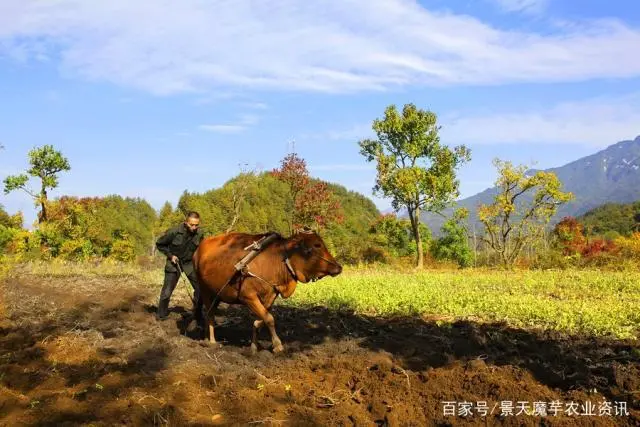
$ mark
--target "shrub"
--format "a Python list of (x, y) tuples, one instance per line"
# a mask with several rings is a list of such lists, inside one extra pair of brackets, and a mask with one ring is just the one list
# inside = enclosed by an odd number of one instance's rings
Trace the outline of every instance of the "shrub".
[(133, 261), (136, 257), (135, 252), (135, 245), (130, 239), (127, 238), (123, 239), (119, 239), (114, 241), (111, 247), (109, 257), (115, 260), (127, 262)]

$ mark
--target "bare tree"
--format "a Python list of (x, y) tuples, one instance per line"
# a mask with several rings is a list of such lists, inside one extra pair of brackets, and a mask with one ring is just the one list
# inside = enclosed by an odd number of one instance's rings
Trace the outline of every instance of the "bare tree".
[(231, 232), (240, 218), (241, 206), (245, 199), (248, 187), (252, 180), (259, 171), (257, 166), (249, 171), (247, 162), (244, 164), (239, 164), (240, 171), (241, 171), (232, 187), (232, 201), (233, 217), (231, 222), (225, 232), (227, 233)]

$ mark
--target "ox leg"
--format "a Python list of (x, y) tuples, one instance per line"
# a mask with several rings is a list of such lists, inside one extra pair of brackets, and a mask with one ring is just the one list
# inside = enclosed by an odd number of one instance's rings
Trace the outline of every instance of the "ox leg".
[[(273, 347), (273, 352), (276, 353), (280, 352), (284, 350), (284, 348), (281, 341), (277, 335), (275, 328), (275, 322), (273, 316), (271, 315), (260, 301), (257, 296), (255, 296), (247, 301), (247, 305), (252, 312), (267, 326), (271, 335)], [(255, 324), (254, 322), (254, 332), (255, 330)]]
[[(215, 313), (218, 306), (220, 302), (219, 300), (214, 304), (212, 304), (214, 298), (210, 295), (208, 291), (206, 291), (202, 293), (201, 292), (202, 304), (204, 307), (203, 313), (202, 313), (208, 327), (209, 336), (208, 336), (210, 344), (216, 344), (215, 336), (214, 332), (215, 318)], [(205, 328), (204, 333), (204, 339), (206, 340), (207, 331)]]
[(216, 340), (215, 339), (214, 329), (215, 323), (215, 313), (220, 302), (219, 300), (212, 306), (211, 306), (209, 315), (207, 317), (209, 329), (209, 340), (211, 344), (217, 344)]
[(257, 344), (257, 340), (258, 336), (260, 330), (264, 324), (264, 320), (255, 320), (253, 324), (253, 331), (251, 347), (251, 351), (253, 354), (257, 353), (258, 348)]

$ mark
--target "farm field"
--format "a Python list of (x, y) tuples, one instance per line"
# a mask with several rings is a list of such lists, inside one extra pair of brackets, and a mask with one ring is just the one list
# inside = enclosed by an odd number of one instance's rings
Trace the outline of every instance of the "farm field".
[[(263, 350), (253, 357), (249, 351), (251, 323), (246, 307), (221, 306), (215, 336), (225, 344), (220, 349), (194, 339), (188, 327), (188, 297), (184, 283), (179, 283), (172, 299), (170, 320), (157, 323), (154, 316), (162, 271), (143, 271), (132, 268), (37, 264), (14, 267), (0, 287), (0, 425), (523, 425), (542, 425), (540, 415), (519, 413), (524, 405), (531, 411), (537, 402), (561, 404), (558, 414), (545, 417), (544, 425), (638, 425), (640, 421), (640, 288), (640, 274), (624, 272), (572, 271), (556, 272), (436, 271), (410, 275), (386, 270), (348, 269), (340, 276), (300, 285), (290, 301), (280, 300), (272, 312), (286, 352), (273, 356), (266, 330), (261, 334)], [(473, 403), (472, 415), (462, 416), (463, 402)], [(477, 402), (487, 402), (488, 416), (478, 413)], [(445, 414), (446, 402), (454, 402), (455, 415)], [(616, 415), (617, 402), (626, 402), (626, 412)], [(611, 402), (611, 412), (600, 413), (603, 401)], [(511, 402), (514, 415), (501, 416)], [(592, 405), (593, 416), (580, 415)]]

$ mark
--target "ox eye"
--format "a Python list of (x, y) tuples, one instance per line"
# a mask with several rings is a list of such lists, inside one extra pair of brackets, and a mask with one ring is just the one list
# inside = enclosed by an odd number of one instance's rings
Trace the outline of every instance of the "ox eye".
[(321, 248), (321, 244), (319, 243), (317, 243), (313, 245), (315, 246), (313, 247), (317, 248)]

